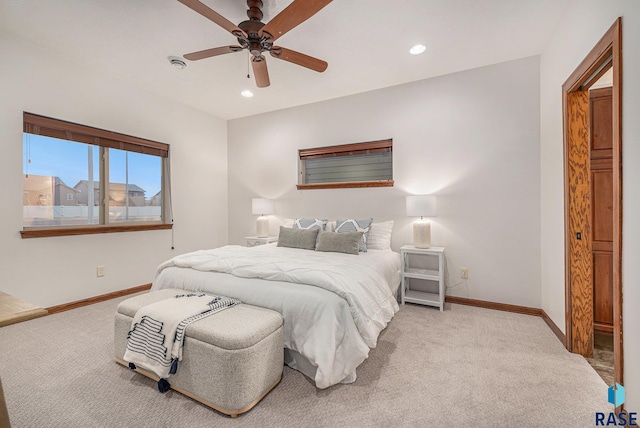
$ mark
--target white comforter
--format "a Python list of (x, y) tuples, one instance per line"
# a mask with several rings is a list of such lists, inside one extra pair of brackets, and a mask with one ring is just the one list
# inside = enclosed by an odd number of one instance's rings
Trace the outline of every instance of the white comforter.
[(303, 355), (317, 368), (315, 379), (318, 388), (325, 388), (339, 382), (355, 372), (355, 368), (367, 358), (369, 349), (375, 347), (378, 336), (399, 308), (392, 292), (397, 285), (388, 281), (398, 281), (400, 262), (398, 254), (390, 251), (372, 251), (358, 255), (318, 252), (265, 245), (251, 248), (232, 246), (194, 252), (175, 257), (159, 266), (152, 289), (182, 288), (198, 291), (205, 291), (237, 298), (246, 303), (277, 310), (284, 315), (285, 346)]

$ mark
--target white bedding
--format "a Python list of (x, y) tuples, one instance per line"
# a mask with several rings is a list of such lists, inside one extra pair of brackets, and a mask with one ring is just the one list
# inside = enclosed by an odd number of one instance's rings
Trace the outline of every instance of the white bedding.
[(366, 359), (370, 348), (375, 348), (378, 336), (398, 309), (394, 295), (400, 281), (400, 256), (389, 250), (373, 250), (357, 255), (319, 252), (265, 245), (251, 248), (235, 246), (199, 251), (178, 256), (160, 265), (152, 289), (177, 288), (214, 293), (237, 298), (246, 303), (279, 311), (284, 317), (285, 347), (301, 354), (317, 367), (315, 381), (318, 388), (326, 388), (350, 376), (355, 379), (355, 368)]

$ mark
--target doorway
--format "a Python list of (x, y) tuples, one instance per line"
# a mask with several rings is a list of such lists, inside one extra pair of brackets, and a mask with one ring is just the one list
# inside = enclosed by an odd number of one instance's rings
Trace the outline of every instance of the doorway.
[(613, 71), (611, 67), (607, 72), (589, 88), (589, 130), (590, 162), (591, 230), (593, 281), (593, 325), (594, 331), (593, 358), (586, 358), (594, 369), (608, 385), (614, 385), (613, 332), (613, 224), (612, 206), (613, 202), (612, 121), (613, 112), (612, 105), (612, 89)]
[[(622, 33), (621, 21), (619, 17), (569, 78), (563, 86), (565, 198), (565, 258), (566, 346), (569, 351), (591, 358), (594, 352), (594, 325), (598, 332), (608, 328), (612, 331), (613, 347), (614, 381), (622, 384), (623, 374), (622, 294), (621, 267), (622, 227), (622, 205), (621, 98), (622, 92), (621, 41)], [(594, 145), (592, 133), (594, 106), (590, 101), (589, 90), (608, 70), (613, 74), (610, 92), (611, 126), (610, 135), (610, 149)], [(611, 312), (610, 327), (603, 324), (603, 308), (608, 291), (593, 287), (604, 282), (610, 283)], [(602, 218), (608, 216), (610, 230), (603, 239)], [(602, 194), (603, 189), (608, 193), (603, 202)]]

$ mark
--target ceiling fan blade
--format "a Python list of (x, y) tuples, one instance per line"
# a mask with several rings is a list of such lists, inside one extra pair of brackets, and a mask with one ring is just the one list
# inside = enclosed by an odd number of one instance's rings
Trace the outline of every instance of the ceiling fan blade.
[(236, 25), (219, 14), (198, 0), (177, 0), (225, 29), (237, 37), (247, 37), (246, 33)]
[(240, 51), (243, 49), (241, 46), (237, 46), (226, 46), (209, 49), (195, 52), (184, 55), (184, 58), (193, 61), (211, 57)]
[(269, 76), (265, 57), (261, 55), (260, 57), (252, 57), (252, 66), (257, 86), (261, 88), (270, 86)]
[(260, 31), (260, 35), (267, 33), (271, 43), (318, 12), (333, 0), (295, 0), (266, 24)]
[(328, 63), (324, 61), (307, 55), (302, 53), (278, 46), (274, 46), (270, 52), (273, 57), (293, 63), (310, 69), (318, 72), (322, 72), (326, 70), (328, 66)]

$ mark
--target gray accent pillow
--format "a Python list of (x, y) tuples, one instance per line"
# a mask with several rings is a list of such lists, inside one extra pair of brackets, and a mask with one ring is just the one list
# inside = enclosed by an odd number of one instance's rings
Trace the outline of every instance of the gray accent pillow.
[(363, 252), (367, 252), (367, 241), (370, 229), (373, 219), (371, 218), (364, 219), (337, 219), (336, 222), (335, 232), (339, 233), (352, 232), (363, 232), (362, 238), (359, 247), (359, 251)]
[(316, 245), (316, 241), (319, 229), (294, 229), (281, 226), (280, 228), (277, 246), (280, 247), (285, 247), (305, 249), (314, 250)]
[[(325, 231), (328, 221), (327, 219), (305, 218), (299, 218), (294, 221), (293, 226), (294, 229), (303, 229)], [(317, 243), (317, 238), (316, 239), (316, 245)]]
[(346, 232), (342, 233), (328, 232), (320, 232), (317, 245), (316, 246), (316, 251), (335, 252), (358, 255), (359, 253), (359, 245), (363, 235), (363, 232)]

